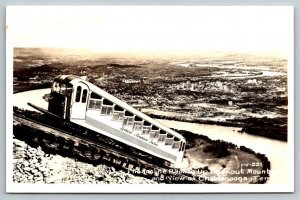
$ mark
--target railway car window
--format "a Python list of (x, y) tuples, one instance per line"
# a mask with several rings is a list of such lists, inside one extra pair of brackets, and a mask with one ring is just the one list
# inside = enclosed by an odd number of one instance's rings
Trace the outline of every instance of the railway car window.
[(184, 151), (185, 149), (185, 142), (183, 142), (181, 141), (180, 147), (180, 151)]
[(125, 117), (123, 123), (123, 125), (133, 125), (133, 118), (131, 117)]
[(124, 111), (124, 108), (121, 107), (117, 105), (114, 106), (114, 111)]
[(174, 141), (173, 138), (166, 138), (166, 142), (165, 145), (172, 145)]
[(179, 150), (180, 151), (182, 151), (183, 143), (181, 140), (179, 147), (180, 145)]
[(173, 142), (172, 148), (177, 149), (179, 149), (180, 145), (180, 142), (178, 141), (174, 141), (174, 144)]
[(102, 101), (100, 100), (92, 100), (92, 98), (89, 102), (89, 108), (94, 109), (100, 109), (102, 104)]
[(113, 115), (113, 120), (123, 120), (124, 118), (124, 112), (114, 112)]
[(157, 133), (156, 131), (150, 131), (150, 138), (153, 138), (154, 139)]
[(112, 119), (114, 120), (118, 120), (119, 118), (119, 114), (117, 113), (113, 113), (113, 115)]
[(62, 84), (60, 90), (61, 95), (62, 94), (66, 94), (67, 90), (67, 88), (65, 84)]
[(95, 100), (90, 100), (89, 103), (89, 108), (95, 108), (96, 102)]
[(185, 151), (185, 144), (187, 143), (183, 143), (183, 146), (182, 151)]
[(114, 104), (112, 102), (106, 99), (103, 100), (103, 105), (113, 106), (112, 105)]
[(124, 115), (125, 111), (124, 108), (121, 107), (117, 105), (115, 105), (113, 109), (113, 120), (122, 120), (124, 119)]
[(101, 110), (101, 114), (104, 115), (106, 115), (107, 111), (107, 107), (105, 106), (103, 106)]
[(113, 111), (113, 110), (112, 106), (109, 106), (103, 105), (101, 110), (101, 114), (104, 115), (112, 115)]
[(142, 133), (144, 134), (148, 134), (150, 130), (150, 127), (143, 127), (143, 129)]
[(151, 123), (150, 123), (146, 121), (144, 121), (143, 125), (146, 126), (151, 126)]
[(152, 139), (158, 138), (159, 134), (158, 131), (152, 131), (154, 130), (150, 131), (150, 138), (154, 138)]
[(82, 99), (82, 103), (86, 103), (87, 95), (87, 89), (85, 89), (83, 90)]
[(78, 86), (76, 92), (76, 94), (75, 101), (78, 102), (80, 101), (81, 93), (81, 86)]
[(96, 109), (100, 109), (101, 107), (102, 101), (96, 101), (95, 108)]
[(124, 112), (120, 113), (119, 114), (119, 120), (123, 120), (124, 118)]
[(134, 119), (136, 121), (143, 121), (143, 119), (137, 116), (135, 116)]
[(129, 112), (130, 111), (125, 111), (125, 116), (133, 116), (135, 115)]
[(99, 95), (93, 92), (92, 92), (90, 97), (94, 99), (101, 99), (103, 98)]
[(128, 118), (124, 118), (123, 122), (123, 126), (127, 125), (127, 122)]
[(133, 125), (133, 118), (128, 118), (127, 125)]
[(159, 134), (158, 142), (159, 141), (160, 142), (164, 142), (166, 139), (166, 134)]
[(107, 115), (112, 115), (113, 109), (112, 107), (107, 107)]
[(140, 122), (135, 122), (134, 125), (133, 130), (138, 130), (136, 131), (142, 130), (142, 123)]

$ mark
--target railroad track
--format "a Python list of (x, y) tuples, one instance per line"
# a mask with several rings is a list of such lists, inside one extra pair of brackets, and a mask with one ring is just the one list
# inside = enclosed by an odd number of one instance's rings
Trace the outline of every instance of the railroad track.
[[(150, 159), (144, 156), (136, 154), (134, 156), (110, 145), (106, 145), (104, 142), (91, 140), (83, 135), (75, 134), (69, 131), (63, 130), (51, 125), (14, 113), (14, 121), (19, 122), (20, 128), (18, 125), (14, 125), (14, 135), (18, 138), (24, 139), (24, 130), (23, 135), (18, 133), (18, 128), (30, 131), (29, 137), (27, 139), (43, 148), (43, 150), (56, 154), (60, 154), (64, 156), (72, 157), (78, 160), (91, 163), (95, 165), (100, 164), (105, 164), (135, 175), (145, 177), (161, 183), (184, 183), (195, 184), (212, 183), (210, 182), (205, 182), (192, 174), (186, 173), (174, 173), (174, 168), (163, 165), (156, 164)], [(176, 171), (181, 169), (175, 169)]]

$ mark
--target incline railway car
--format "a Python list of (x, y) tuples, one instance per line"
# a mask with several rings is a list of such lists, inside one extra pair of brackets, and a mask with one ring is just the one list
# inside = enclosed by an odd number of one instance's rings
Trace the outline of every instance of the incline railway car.
[(54, 79), (49, 100), (48, 111), (69, 121), (102, 134), (120, 142), (124, 143), (142, 151), (150, 154), (156, 157), (172, 163), (176, 165), (181, 163), (184, 155), (186, 140), (178, 133), (157, 122), (148, 116), (137, 110), (91, 83), (78, 77), (69, 75), (61, 75)]

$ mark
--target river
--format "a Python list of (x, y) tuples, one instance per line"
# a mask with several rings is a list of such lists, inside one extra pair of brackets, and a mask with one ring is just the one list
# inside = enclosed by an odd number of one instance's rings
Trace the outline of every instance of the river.
[[(218, 139), (230, 142), (240, 146), (242, 145), (252, 149), (257, 152), (265, 154), (271, 162), (270, 180), (266, 183), (271, 184), (286, 184), (288, 181), (289, 172), (288, 174), (288, 146), (287, 142), (284, 142), (266, 138), (264, 137), (251, 135), (244, 133), (244, 134), (236, 132), (241, 128), (227, 127), (216, 125), (197, 124), (195, 123), (181, 122), (170, 120), (164, 120), (160, 119), (156, 120), (163, 124), (171, 128), (179, 129), (189, 131), (198, 134), (202, 134), (207, 136), (212, 139), (216, 140)], [(27, 109), (34, 110), (34, 109), (27, 105), (27, 101), (41, 107), (47, 109), (47, 102), (41, 97), (45, 94), (49, 93), (51, 89), (39, 89), (23, 92), (17, 93), (13, 95), (13, 105), (18, 107)]]
[(255, 151), (266, 155), (271, 163), (271, 168), (269, 184), (279, 184), (286, 183), (288, 179), (288, 164), (287, 160), (288, 156), (288, 143), (259, 136), (256, 136), (244, 133), (240, 133), (236, 132), (241, 128), (232, 127), (228, 127), (216, 125), (212, 125), (200, 124), (185, 122), (180, 122), (172, 120), (167, 120), (159, 119), (158, 121), (166, 126), (180, 130), (184, 130), (199, 134), (205, 135), (214, 140), (220, 139), (240, 146), (244, 146), (252, 149)]

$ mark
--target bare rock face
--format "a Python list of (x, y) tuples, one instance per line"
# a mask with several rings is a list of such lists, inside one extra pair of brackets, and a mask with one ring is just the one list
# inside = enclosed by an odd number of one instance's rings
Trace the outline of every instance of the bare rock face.
[(74, 160), (70, 158), (65, 158), (58, 155), (45, 154), (40, 147), (36, 148), (32, 148), (24, 142), (16, 139), (13, 139), (13, 181), (19, 183), (42, 183), (46, 184), (65, 183), (74, 183), (76, 184), (80, 183), (84, 184), (88, 183), (97, 184), (121, 184), (125, 183), (134, 184), (154, 184), (157, 182), (144, 178), (135, 176), (122, 171), (118, 171), (113, 167), (102, 165), (95, 166)]

